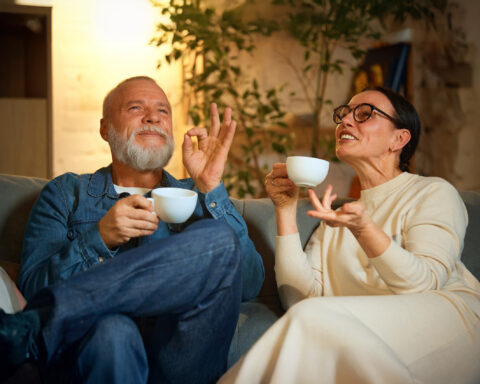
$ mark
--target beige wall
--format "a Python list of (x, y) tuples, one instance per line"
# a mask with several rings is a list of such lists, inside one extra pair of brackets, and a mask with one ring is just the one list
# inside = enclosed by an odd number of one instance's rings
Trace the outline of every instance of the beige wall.
[[(418, 173), (443, 177), (460, 189), (480, 190), (480, 152), (477, 147), (480, 140), (480, 48), (478, 38), (480, 34), (480, 25), (477, 17), (480, 13), (480, 2), (472, 2), (468, 0), (459, 0), (459, 7), (454, 9), (452, 21), (455, 30), (448, 30), (443, 23), (438, 22), (438, 30), (427, 33), (417, 30), (414, 36), (414, 51), (415, 67), (413, 72), (415, 83), (414, 101), (421, 117), (424, 130), (419, 146), (416, 162)], [(472, 71), (471, 81), (465, 81), (468, 77), (465, 68), (469, 65)], [(446, 78), (458, 85), (452, 86), (447, 84)]]
[[(166, 66), (157, 72), (156, 67), (160, 52), (148, 43), (152, 36), (154, 23), (154, 11), (148, 0), (53, 0), (53, 78), (54, 174), (60, 174), (67, 171), (80, 172), (90, 172), (110, 162), (110, 154), (108, 146), (100, 137), (98, 132), (102, 101), (105, 94), (122, 79), (137, 75), (146, 75), (155, 78), (165, 90), (174, 106), (179, 96), (174, 92), (178, 89), (179, 75), (177, 69)], [(173, 165), (172, 170), (180, 176), (182, 171)], [(178, 120), (178, 114), (173, 119)]]
[(455, 172), (458, 177), (454, 182), (459, 188), (480, 190), (480, 152), (479, 148), (480, 138), (480, 44), (479, 40), (480, 34), (480, 24), (478, 18), (480, 14), (480, 1), (460, 0), (458, 2), (463, 9), (462, 16), (460, 22), (466, 32), (466, 36), (469, 49), (466, 59), (471, 63), (473, 70), (472, 86), (468, 87), (462, 87), (459, 91), (460, 101), (463, 111), (462, 129), (459, 134), (459, 150), (455, 162)]
[[(155, 78), (164, 89), (174, 107), (179, 103), (179, 91), (180, 75), (178, 67), (163, 66), (161, 70), (155, 69), (161, 52), (149, 44), (154, 28), (155, 17), (158, 13), (147, 0), (17, 0), (18, 4), (52, 6), (52, 52), (53, 96), (53, 176), (69, 171), (79, 173), (90, 172), (110, 163), (110, 153), (108, 145), (99, 136), (99, 121), (101, 117), (101, 105), (105, 94), (120, 81), (130, 76), (145, 75)], [(181, 108), (175, 108), (174, 123), (177, 128), (176, 136), (181, 138), (176, 140), (176, 145), (180, 146), (184, 127)], [(177, 155), (168, 167), (176, 176), (183, 177), (183, 169)]]
[[(147, 44), (153, 32), (154, 12), (148, 0), (14, 0), (23, 4), (49, 5), (53, 7), (52, 45), (53, 53), (53, 170), (55, 175), (68, 171), (81, 172), (90, 172), (109, 162), (110, 156), (107, 144), (102, 141), (98, 133), (102, 99), (105, 93), (119, 81), (126, 77), (141, 74), (149, 75), (157, 79), (165, 89), (173, 105), (177, 105), (174, 121), (179, 135), (177, 146), (181, 145), (181, 136), (186, 127), (180, 102), (179, 85), (181, 80), (178, 67), (169, 68), (165, 65), (159, 72), (155, 69), (160, 53), (158, 49)], [(454, 21), (464, 28), (469, 49), (467, 57), (473, 68), (473, 84), (455, 89), (438, 89), (441, 79), (424, 70), (424, 63), (418, 59), (425, 48), (423, 42), (433, 36), (422, 32), (414, 34), (414, 46), (417, 53), (414, 75), (416, 89), (414, 101), (421, 115), (430, 110), (434, 113), (426, 119), (429, 130), (424, 136), (416, 162), (418, 171), (427, 175), (437, 175), (447, 179), (461, 189), (480, 189), (480, 152), (477, 148), (480, 137), (480, 107), (479, 103), (480, 81), (480, 52), (478, 40), (480, 24), (476, 18), (480, 11), (480, 3), (467, 0), (459, 0), (460, 9)], [(255, 58), (257, 64), (252, 73), (266, 86), (289, 82), (299, 96), (288, 104), (290, 111), (298, 115), (308, 113), (297, 82), (284, 61), (285, 53), (294, 60), (302, 55), (281, 35), (277, 40), (260, 40)], [(347, 70), (346, 77), (331, 77), (326, 95), (336, 104), (343, 102), (350, 86), (351, 77)], [(184, 176), (181, 161), (177, 155), (168, 167), (177, 176)], [(328, 108), (324, 113), (324, 121), (329, 125), (331, 112)], [(447, 118), (441, 117), (453, 105)]]

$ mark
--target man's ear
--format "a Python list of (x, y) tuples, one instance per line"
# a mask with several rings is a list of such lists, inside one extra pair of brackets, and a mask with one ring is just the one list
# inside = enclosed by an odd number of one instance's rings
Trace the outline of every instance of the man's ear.
[(106, 119), (104, 118), (103, 117), (100, 121), (100, 134), (103, 139), (108, 142), (108, 123)]
[(392, 143), (391, 148), (392, 152), (399, 151), (409, 142), (411, 138), (411, 134), (409, 130), (407, 129), (396, 129), (395, 134), (394, 142)]

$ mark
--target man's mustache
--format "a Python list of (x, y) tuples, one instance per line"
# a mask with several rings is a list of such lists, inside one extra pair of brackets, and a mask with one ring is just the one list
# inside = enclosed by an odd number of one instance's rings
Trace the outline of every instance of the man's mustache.
[(169, 139), (170, 137), (167, 133), (160, 128), (155, 126), (145, 125), (144, 126), (139, 128), (132, 132), (132, 136), (139, 134), (139, 133), (148, 131), (157, 133), (161, 136), (166, 139)]

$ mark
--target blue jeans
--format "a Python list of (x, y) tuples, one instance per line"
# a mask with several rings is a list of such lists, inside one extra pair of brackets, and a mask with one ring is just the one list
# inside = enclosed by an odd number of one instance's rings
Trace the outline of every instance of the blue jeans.
[[(125, 252), (61, 283), (42, 289), (29, 302), (27, 309), (37, 310), (43, 317), (42, 339), (47, 363), (54, 363), (64, 352), (76, 356), (72, 380), (84, 383), (116, 382), (139, 383), (149, 381), (159, 383), (214, 383), (226, 369), (229, 346), (237, 323), (241, 298), (241, 259), (237, 239), (231, 228), (223, 222), (207, 219), (195, 222), (179, 234)], [(138, 328), (132, 320), (140, 317), (155, 317), (155, 324), (145, 338), (147, 342), (142, 343)]]

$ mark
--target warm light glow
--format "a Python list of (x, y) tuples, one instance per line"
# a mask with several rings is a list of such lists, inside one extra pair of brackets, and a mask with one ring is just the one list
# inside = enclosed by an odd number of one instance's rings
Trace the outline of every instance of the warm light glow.
[(147, 0), (100, 0), (95, 10), (96, 14), (94, 17), (94, 34), (100, 44), (129, 45), (148, 45), (149, 42), (153, 35), (155, 24), (155, 12), (151, 3)]
[[(161, 49), (149, 44), (155, 32), (155, 20), (159, 19), (159, 9), (154, 7), (149, 0), (51, 0), (53, 4), (52, 17), (52, 45), (53, 141), (53, 171), (55, 176), (68, 171), (79, 173), (91, 172), (111, 162), (110, 150), (106, 142), (101, 139), (98, 129), (102, 111), (102, 101), (106, 93), (120, 81), (132, 76), (143, 75), (155, 78), (165, 90), (173, 106), (176, 106), (181, 95), (181, 68), (177, 66), (164, 66), (157, 71), (157, 64), (162, 55)], [(177, 148), (176, 152), (167, 169), (180, 178), (184, 175), (181, 160), (181, 150)], [(176, 126), (175, 132), (181, 135), (176, 141), (181, 145), (184, 129)], [(174, 108), (174, 114), (182, 113), (181, 108)], [(183, 120), (174, 115), (174, 122)]]
[(53, 4), (53, 0), (15, 0), (14, 3), (18, 5), (31, 6), (52, 6)]

